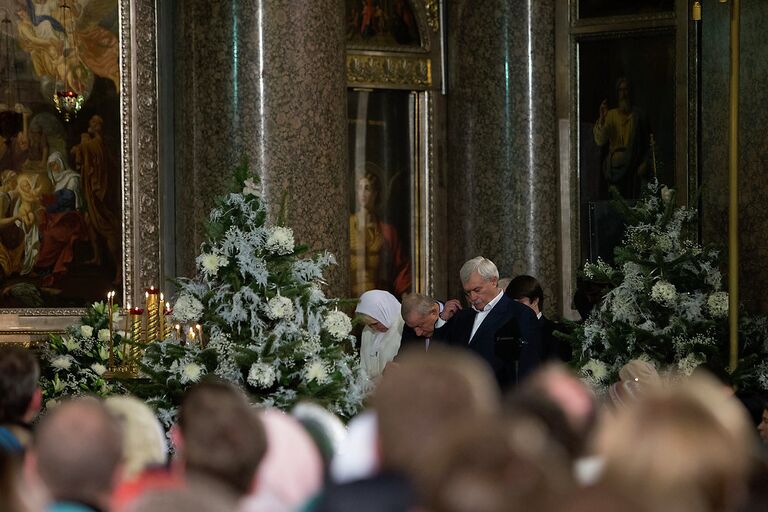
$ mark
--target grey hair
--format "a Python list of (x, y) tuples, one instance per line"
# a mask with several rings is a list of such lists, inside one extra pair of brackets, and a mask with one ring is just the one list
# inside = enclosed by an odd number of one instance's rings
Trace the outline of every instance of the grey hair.
[(436, 303), (436, 302), (432, 297), (418, 293), (410, 293), (403, 296), (401, 310), (401, 314), (404, 319), (414, 313), (423, 316), (429, 314)]
[(477, 256), (464, 263), (460, 270), (460, 276), (462, 284), (465, 284), (469, 279), (473, 272), (477, 272), (484, 280), (488, 281), (494, 278), (498, 280), (499, 274), (496, 265), (491, 261), (481, 256)]

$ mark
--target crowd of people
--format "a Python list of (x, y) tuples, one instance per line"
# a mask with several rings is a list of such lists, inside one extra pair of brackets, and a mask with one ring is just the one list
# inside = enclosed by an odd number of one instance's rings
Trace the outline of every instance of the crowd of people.
[(254, 406), (239, 387), (213, 379), (200, 381), (186, 391), (176, 422), (167, 434), (145, 402), (129, 396), (79, 397), (62, 402), (36, 419), (41, 403), (38, 362), (32, 350), (0, 346), (0, 510), (12, 512), (76, 512), (237, 511), (242, 512), (419, 511), (423, 512), (590, 511), (748, 512), (768, 509), (768, 458), (763, 444), (768, 440), (768, 404), (756, 395), (740, 401), (731, 387), (702, 370), (689, 378), (665, 372), (644, 360), (629, 361), (606, 392), (598, 395), (558, 360), (570, 357), (564, 346), (548, 338), (542, 289), (529, 275), (513, 279), (503, 290), (494, 265), (484, 258), (475, 258), (463, 266), (461, 276), (470, 306), (453, 299), (443, 303), (417, 293), (404, 296), (402, 304), (386, 292), (366, 291), (357, 308), (365, 324), (361, 348), (361, 367), (370, 377), (371, 393), (364, 409), (345, 426), (339, 418), (312, 403), (300, 403), (292, 412)]

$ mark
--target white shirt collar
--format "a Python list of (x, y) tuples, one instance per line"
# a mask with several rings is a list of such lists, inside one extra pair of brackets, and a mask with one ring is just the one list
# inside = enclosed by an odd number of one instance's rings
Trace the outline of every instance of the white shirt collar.
[(473, 306), (472, 307), (476, 312), (481, 313), (488, 312), (493, 309), (493, 308), (501, 299), (504, 293), (504, 290), (500, 290), (497, 296), (488, 303), (485, 306), (482, 311), (481, 311), (477, 309)]

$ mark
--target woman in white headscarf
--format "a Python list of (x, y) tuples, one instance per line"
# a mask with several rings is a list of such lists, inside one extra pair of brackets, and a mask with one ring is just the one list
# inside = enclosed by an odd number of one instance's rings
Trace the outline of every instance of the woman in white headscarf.
[(373, 381), (381, 375), (387, 363), (395, 357), (399, 349), (404, 323), (401, 313), (401, 304), (391, 293), (380, 290), (371, 290), (362, 294), (355, 313), (361, 315), (366, 325), (362, 332), (361, 339), (361, 367), (364, 375)]

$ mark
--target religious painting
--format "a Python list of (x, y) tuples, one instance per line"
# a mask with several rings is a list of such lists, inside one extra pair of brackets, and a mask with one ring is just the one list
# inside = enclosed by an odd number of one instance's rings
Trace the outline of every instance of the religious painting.
[(644, 186), (655, 179), (674, 188), (676, 167), (675, 156), (676, 110), (675, 95), (675, 36), (672, 30), (639, 34), (635, 33), (584, 37), (577, 42), (578, 169), (581, 215), (583, 259), (594, 259), (599, 256), (611, 262), (614, 247), (621, 238), (623, 230), (620, 218), (609, 205), (612, 188), (627, 200), (638, 198)]
[[(104, 297), (109, 290), (122, 291), (122, 260), (121, 167), (119, 29), (117, 0), (14, 0), (2, 23), (0, 51), (0, 308), (78, 308)], [(53, 99), (58, 94), (69, 93), (82, 96), (81, 110), (67, 119), (57, 109)]]
[(615, 16), (633, 16), (666, 13), (673, 13), (675, 6), (675, 0), (578, 0), (578, 19), (593, 18), (599, 18)]
[(348, 46), (353, 45), (396, 47), (400, 46), (411, 47), (420, 47), (419, 31), (416, 17), (408, 0), (346, 0), (346, 34)]
[(350, 90), (348, 94), (349, 158), (349, 176), (351, 187), (349, 226), (352, 292), (356, 297), (369, 290), (378, 289), (389, 291), (399, 298), (412, 289), (412, 234), (411, 223), (413, 178), (414, 172), (411, 155), (415, 134), (413, 117), (415, 95), (406, 91), (360, 91)]

